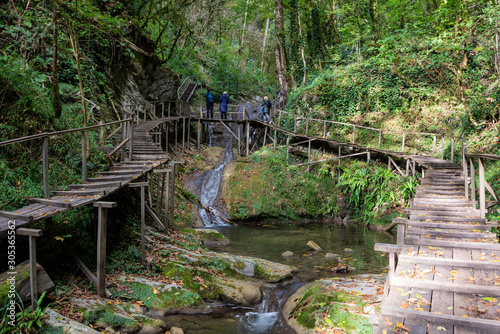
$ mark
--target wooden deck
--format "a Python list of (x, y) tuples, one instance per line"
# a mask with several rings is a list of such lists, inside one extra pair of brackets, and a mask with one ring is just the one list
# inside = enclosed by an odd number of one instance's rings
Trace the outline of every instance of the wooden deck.
[(133, 129), (134, 139), (132, 161), (117, 163), (111, 170), (97, 173), (99, 177), (89, 178), (86, 184), (69, 185), (65, 191), (52, 191), (52, 197), (48, 199), (37, 198), (33, 200), (33, 204), (27, 206), (11, 212), (0, 211), (0, 234), (8, 229), (9, 221), (15, 221), (17, 228), (27, 225), (33, 222), (45, 219), (81, 206), (87, 205), (100, 200), (126, 186), (157, 167), (169, 162), (169, 156), (158, 146), (152, 142), (149, 131), (161, 123), (179, 117), (172, 117), (139, 123)]
[(378, 325), (374, 327), (374, 333), (434, 333), (439, 334), (500, 333), (500, 246), (497, 241), (496, 234), (489, 232), (494, 225), (488, 225), (470, 200), (465, 197), (464, 177), (460, 167), (441, 160), (422, 157), (413, 158), (426, 168), (425, 177), (418, 189), (405, 219), (398, 218), (399, 228), (406, 228), (405, 242), (398, 245), (376, 244), (375, 249), (392, 253), (399, 253), (396, 266), (390, 270)]

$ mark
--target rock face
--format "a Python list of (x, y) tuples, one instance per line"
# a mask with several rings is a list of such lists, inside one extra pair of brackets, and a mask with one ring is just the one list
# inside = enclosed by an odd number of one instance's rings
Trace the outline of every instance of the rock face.
[(47, 309), (45, 313), (47, 317), (45, 320), (46, 324), (56, 328), (61, 328), (62, 332), (67, 333), (84, 334), (98, 334), (99, 332), (89, 327), (65, 317), (51, 309)]
[(164, 101), (166, 100), (177, 101), (177, 89), (179, 85), (179, 79), (178, 75), (162, 65), (159, 59), (154, 53), (154, 42), (132, 28), (127, 37), (129, 41), (133, 43), (135, 47), (131, 47), (134, 56), (124, 55), (122, 53), (113, 55), (108, 67), (108, 76), (109, 84), (114, 92), (114, 99), (119, 107), (123, 108), (124, 106), (132, 104), (140, 104), (146, 101)]

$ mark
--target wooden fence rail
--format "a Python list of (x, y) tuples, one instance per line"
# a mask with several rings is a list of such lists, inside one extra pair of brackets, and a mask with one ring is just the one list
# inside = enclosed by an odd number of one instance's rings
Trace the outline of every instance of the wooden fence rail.
[(87, 157), (86, 153), (87, 149), (86, 133), (90, 130), (100, 129), (109, 126), (120, 125), (122, 132), (122, 142), (111, 152), (114, 153), (120, 148), (127, 144), (128, 155), (125, 159), (131, 159), (132, 156), (133, 140), (132, 124), (135, 119), (129, 118), (124, 120), (74, 129), (65, 130), (39, 134), (30, 136), (13, 139), (0, 142), (0, 147), (28, 141), (42, 139), (42, 174), (43, 182), (44, 198), (50, 198), (49, 175), (48, 150), (49, 146), (49, 138), (57, 135), (79, 132), (81, 132), (82, 162), (82, 179), (83, 183), (87, 183), (87, 177), (88, 173), (87, 166)]

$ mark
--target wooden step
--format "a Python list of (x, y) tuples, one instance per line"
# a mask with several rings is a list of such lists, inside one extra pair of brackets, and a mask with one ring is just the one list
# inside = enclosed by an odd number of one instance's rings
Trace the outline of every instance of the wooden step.
[(31, 198), (30, 201), (41, 204), (49, 206), (59, 207), (62, 208), (69, 209), (73, 207), (73, 205), (69, 202), (58, 201), (49, 199), (41, 198)]
[(68, 189), (78, 189), (85, 188), (83, 189), (102, 188), (115, 187), (119, 187), (123, 184), (120, 182), (115, 182), (117, 181), (113, 182), (98, 182), (82, 184), (72, 184), (67, 186)]
[(457, 268), (473, 268), (477, 270), (500, 270), (500, 262), (487, 261), (475, 260), (459, 260), (447, 258), (437, 257), (413, 256), (403, 255), (398, 256), (398, 263), (423, 264), (427, 264), (439, 266), (447, 266)]
[(420, 220), (421, 221), (447, 222), (460, 222), (481, 223), (485, 224), (485, 219), (481, 218), (477, 218), (457, 217), (445, 216), (423, 215), (410, 215), (410, 219), (416, 221)]
[(462, 183), (462, 185), (441, 186), (427, 185), (421, 185), (417, 187), (417, 190), (425, 190), (429, 191), (433, 190), (442, 191), (460, 191), (464, 192), (465, 188)]
[(96, 172), (96, 174), (101, 175), (138, 175), (142, 174), (147, 170), (143, 169), (135, 169), (131, 170), (126, 170), (108, 171)]
[(493, 250), (500, 251), (500, 244), (495, 243), (464, 241), (439, 240), (423, 238), (424, 239), (416, 238), (411, 238), (409, 237), (404, 239), (405, 245), (422, 245), (426, 246), (449, 247), (471, 249)]
[(404, 278), (400, 277), (393, 277), (391, 280), (391, 287), (403, 287), (408, 290), (410, 287), (420, 289), (424, 289), (442, 291), (448, 291), (458, 293), (467, 293), (482, 294), (488, 296), (500, 296), (500, 287), (493, 285), (468, 284), (444, 282), (440, 282), (431, 280), (421, 279)]
[(52, 194), (56, 196), (94, 196), (98, 195), (102, 196), (106, 194), (104, 189), (91, 189), (89, 190), (79, 190), (59, 191), (52, 191)]
[(472, 205), (470, 200), (463, 198), (442, 199), (432, 198), (422, 197), (424, 198), (414, 198), (413, 200), (413, 204), (420, 205), (432, 205), (441, 206), (448, 205), (456, 207), (471, 207)]
[(406, 229), (407, 236), (418, 235), (428, 235), (432, 237), (455, 238), (468, 238), (473, 239), (477, 238), (486, 239), (492, 239), (497, 240), (496, 234), (492, 233), (482, 232), (475, 232), (455, 231), (451, 231), (447, 229), (440, 230), (425, 228), (410, 227)]
[(87, 179), (87, 181), (92, 183), (97, 182), (103, 182), (122, 181), (130, 181), (139, 177), (142, 174), (140, 174), (136, 176), (120, 175), (122, 176), (106, 176), (95, 178), (91, 178)]
[(421, 189), (417, 188), (415, 193), (416, 197), (421, 197), (426, 195), (435, 196), (433, 195), (444, 196), (458, 196), (465, 197), (465, 193), (464, 190), (448, 190), (428, 189), (430, 190), (425, 189)]
[(480, 217), (480, 212), (474, 211), (440, 211), (436, 209), (435, 210), (431, 209), (427, 210), (417, 210), (413, 208), (408, 208), (404, 210), (412, 216), (421, 216), (419, 215), (428, 216), (438, 216), (455, 217), (474, 218)]
[(442, 229), (452, 229), (459, 230), (457, 229), (466, 230), (477, 230), (490, 231), (494, 227), (498, 227), (498, 225), (489, 225), (472, 223), (468, 224), (464, 223), (437, 223), (433, 222), (423, 221), (408, 220), (407, 226), (410, 227), (433, 228)]
[[(476, 330), (486, 334), (500, 333), (500, 321), (481, 318), (462, 317), (464, 316), (445, 314), (421, 311), (409, 309), (403, 309), (398, 307), (384, 306), (381, 309), (381, 314), (385, 316), (394, 317), (401, 317), (407, 319), (411, 319), (424, 320), (430, 323), (435, 323), (440, 324), (443, 328), (447, 327), (448, 331), (443, 331), (443, 333), (453, 333), (453, 327), (461, 327), (470, 328), (474, 333), (478, 333)], [(462, 332), (467, 334), (467, 331)]]
[(460, 212), (466, 215), (471, 214), (475, 214), (481, 212), (477, 209), (472, 207), (453, 206), (449, 206), (427, 205), (411, 205), (409, 209), (407, 208), (406, 210), (424, 211), (428, 211), (431, 210), (435, 212)]

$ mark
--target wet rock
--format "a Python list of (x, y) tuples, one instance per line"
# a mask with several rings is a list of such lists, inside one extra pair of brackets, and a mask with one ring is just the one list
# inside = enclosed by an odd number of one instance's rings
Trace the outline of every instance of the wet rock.
[(156, 327), (150, 324), (145, 324), (142, 328), (138, 334), (158, 334), (162, 333), (163, 334), (165, 331), (158, 327)]
[(353, 254), (356, 252), (350, 248), (345, 248), (344, 251), (344, 253), (349, 254)]
[(249, 285), (242, 288), (241, 292), (245, 300), (250, 304), (257, 304), (261, 302), (262, 298), (262, 294), (259, 288), (252, 286)]
[(176, 327), (172, 327), (170, 330), (170, 334), (184, 334), (183, 330), (180, 328)]
[(332, 271), (338, 273), (349, 273), (357, 269), (348, 265), (343, 264), (332, 268)]
[(290, 251), (287, 251), (283, 252), (281, 256), (284, 258), (290, 258), (294, 256), (294, 253)]
[(319, 251), (318, 252), (322, 251), (322, 248), (318, 245), (317, 244), (317, 243), (311, 240), (307, 243), (307, 247), (308, 246), (315, 251)]
[(328, 260), (334, 260), (339, 261), (341, 260), (341, 256), (338, 254), (331, 253), (327, 253), (326, 255), (325, 253), (325, 259)]
[(202, 239), (204, 244), (208, 247), (221, 246), (226, 246), (230, 245), (230, 240), (225, 236), (218, 231), (214, 229), (210, 229), (204, 228), (205, 229), (200, 229), (192, 230), (194, 233)]

